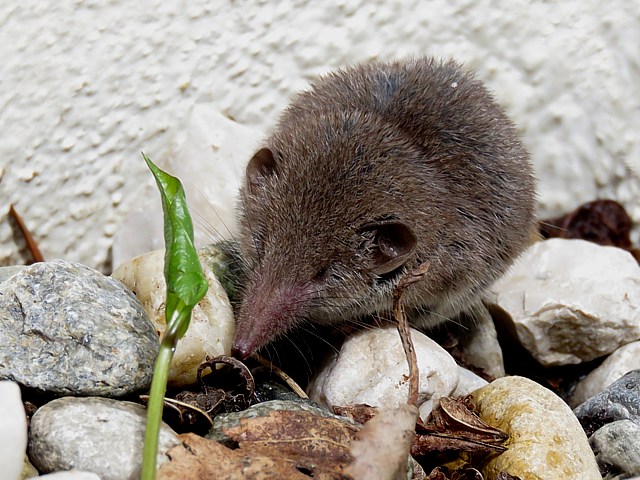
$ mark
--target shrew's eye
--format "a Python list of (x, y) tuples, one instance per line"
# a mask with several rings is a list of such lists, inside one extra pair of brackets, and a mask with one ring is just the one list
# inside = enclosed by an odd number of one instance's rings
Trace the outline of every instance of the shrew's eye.
[(329, 270), (328, 266), (324, 266), (315, 273), (314, 280), (316, 280), (321, 281), (326, 279)]
[(313, 279), (320, 282), (325, 281), (334, 281), (340, 278), (338, 269), (336, 267), (335, 262), (325, 266), (319, 269), (316, 273)]

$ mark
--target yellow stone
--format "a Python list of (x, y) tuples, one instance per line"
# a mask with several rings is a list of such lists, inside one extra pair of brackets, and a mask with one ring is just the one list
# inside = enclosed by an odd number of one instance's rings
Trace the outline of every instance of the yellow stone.
[(494, 478), (501, 470), (526, 480), (602, 480), (594, 455), (582, 427), (568, 405), (554, 393), (535, 382), (524, 377), (512, 376), (498, 379), (472, 393), (479, 415), (483, 421), (508, 433), (511, 439), (505, 444), (508, 450), (490, 461), (483, 471), (485, 478)]

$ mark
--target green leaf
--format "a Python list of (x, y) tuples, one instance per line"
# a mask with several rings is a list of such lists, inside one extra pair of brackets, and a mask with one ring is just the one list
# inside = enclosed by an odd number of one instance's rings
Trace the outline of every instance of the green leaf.
[(147, 427), (146, 431), (142, 472), (141, 479), (146, 480), (155, 480), (158, 437), (162, 415), (163, 400), (166, 389), (169, 367), (177, 342), (186, 332), (189, 325), (192, 309), (206, 293), (208, 284), (202, 270), (194, 243), (192, 222), (187, 206), (184, 190), (179, 180), (161, 170), (143, 153), (143, 157), (154, 176), (160, 191), (164, 216), (165, 257), (164, 272), (167, 294), (165, 309), (166, 329), (162, 339), (155, 367), (148, 407)]
[[(206, 292), (208, 285), (202, 271), (193, 240), (193, 226), (187, 206), (184, 190), (179, 180), (163, 171), (153, 164), (147, 155), (142, 155), (153, 174), (160, 190), (164, 215), (165, 257), (164, 273), (167, 286), (168, 304), (170, 300), (172, 305), (184, 305), (193, 308)], [(171, 316), (168, 307), (165, 314), (168, 321)], [(184, 334), (185, 328), (180, 337)]]

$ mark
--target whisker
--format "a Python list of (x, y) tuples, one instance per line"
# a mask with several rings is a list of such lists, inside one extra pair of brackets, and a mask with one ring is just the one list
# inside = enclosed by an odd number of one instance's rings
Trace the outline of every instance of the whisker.
[[(206, 216), (201, 211), (193, 211), (191, 212), (193, 216), (198, 218), (198, 225), (201, 229), (201, 230), (210, 234), (213, 233), (216, 241), (225, 238), (234, 238), (234, 234), (207, 195), (205, 195), (201, 188), (193, 182), (187, 182), (187, 186), (190, 194), (197, 194), (200, 201), (208, 207)], [(218, 229), (214, 227), (213, 223), (207, 220), (208, 214), (212, 213), (227, 232), (227, 236), (223, 235)]]
[(338, 353), (338, 349), (323, 336), (319, 333), (313, 324), (300, 325), (299, 327), (301, 330), (307, 333), (327, 346), (336, 353)]

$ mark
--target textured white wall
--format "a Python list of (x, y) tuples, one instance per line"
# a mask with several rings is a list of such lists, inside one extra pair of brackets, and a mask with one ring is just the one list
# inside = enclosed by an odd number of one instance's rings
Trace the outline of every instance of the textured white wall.
[(340, 65), (373, 58), (387, 59), (425, 53), (456, 57), (475, 68), (519, 124), (541, 179), (540, 194), (545, 212), (554, 212), (600, 196), (612, 196), (624, 202), (638, 221), (640, 212), (638, 180), (629, 177), (625, 162), (640, 162), (640, 3), (636, 0), (579, 0), (547, 1), (503, 0), (341, 0), (310, 1), (188, 0), (137, 1), (5, 0), (0, 7), (0, 264), (22, 263), (23, 247), (15, 240), (5, 213), (11, 201), (24, 216), (48, 258), (61, 257), (108, 269), (113, 236), (129, 211), (140, 202), (139, 193), (149, 177), (138, 153), (143, 150), (157, 160), (168, 157), (177, 136), (184, 135), (194, 106), (207, 103), (239, 123), (265, 130), (272, 124), (292, 93), (305, 87), (314, 75)]

